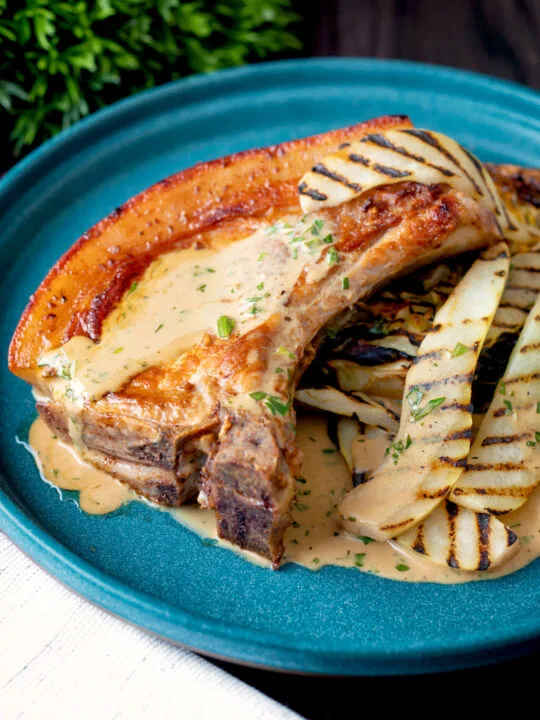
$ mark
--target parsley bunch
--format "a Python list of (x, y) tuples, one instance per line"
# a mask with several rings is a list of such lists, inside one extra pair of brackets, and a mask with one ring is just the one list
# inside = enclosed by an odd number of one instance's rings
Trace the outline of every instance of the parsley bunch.
[(176, 0), (0, 0), (0, 112), (10, 140), (2, 155), (16, 157), (98, 108), (127, 95), (194, 72), (209, 72), (301, 48), (301, 41), (289, 28), (300, 18), (292, 11), (291, 0), (197, 0), (190, 2)]

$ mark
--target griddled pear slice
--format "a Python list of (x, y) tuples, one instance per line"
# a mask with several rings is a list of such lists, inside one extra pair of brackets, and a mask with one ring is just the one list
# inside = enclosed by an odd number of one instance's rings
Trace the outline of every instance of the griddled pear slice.
[(516, 534), (496, 518), (486, 513), (477, 513), (446, 500), (436, 507), (433, 511), (420, 525), (410, 529), (398, 537), (394, 543), (400, 547), (420, 553), (439, 565), (446, 565), (453, 569), (468, 571), (482, 571), (502, 565), (515, 555), (519, 548)]
[(416, 357), (418, 349), (415, 345), (413, 345), (408, 337), (403, 335), (390, 335), (386, 337), (371, 341), (371, 344), (375, 347), (386, 348), (397, 351), (412, 358)]
[(353, 469), (353, 487), (369, 481), (374, 473), (384, 460), (387, 448), (394, 441), (394, 434), (374, 426), (365, 426), (364, 431), (356, 435), (351, 444), (351, 454)]
[(380, 426), (393, 431), (397, 431), (399, 423), (394, 414), (390, 411), (370, 398), (369, 401), (345, 394), (334, 388), (327, 387), (323, 388), (298, 390), (295, 395), (295, 399), (304, 405), (329, 412), (349, 417), (355, 417), (361, 422), (368, 424)]
[(353, 487), (368, 481), (384, 459), (387, 446), (394, 440), (394, 434), (376, 426), (359, 424), (356, 420), (348, 418), (341, 418), (338, 422), (337, 433), (340, 452), (344, 458), (352, 474)]
[(467, 468), (452, 491), (451, 500), (473, 510), (500, 515), (513, 511), (523, 504), (540, 481), (540, 296), (530, 312), (509, 361), (508, 365), (474, 441), (468, 460)]
[(502, 294), (509, 264), (509, 252), (504, 242), (482, 253), (436, 315), (432, 329), (421, 343), (418, 354), (407, 375), (400, 427), (396, 439), (389, 448), (385, 459), (370, 481), (357, 487), (346, 495), (339, 508), (344, 527), (355, 534), (367, 535), (377, 540), (390, 539), (422, 521), (445, 497), (462, 472), (469, 451), (472, 420), (471, 387), (478, 356)]
[(492, 347), (503, 334), (510, 333), (517, 334), (521, 329), (527, 317), (528, 312), (540, 292), (540, 244), (537, 244), (527, 252), (519, 253), (512, 256), (508, 280), (498, 309), (486, 340), (486, 347)]
[(340, 453), (343, 457), (351, 473), (352, 473), (354, 468), (352, 454), (352, 446), (353, 442), (357, 436), (363, 436), (364, 434), (358, 421), (354, 419), (346, 417), (342, 417), (338, 422), (337, 429), (337, 434)]
[(505, 205), (487, 170), (478, 159), (448, 136), (426, 130), (408, 128), (399, 130), (383, 130), (378, 133), (368, 135), (328, 156), (314, 166), (302, 179), (299, 185), (300, 200), (303, 212), (311, 212), (321, 208), (339, 205), (362, 195), (380, 186), (409, 181), (430, 185), (444, 183), (474, 199), (483, 206), (493, 211), (505, 236), (515, 240), (530, 241), (530, 235), (539, 232), (536, 228), (525, 223)]
[(362, 391), (382, 397), (397, 398), (402, 398), (406, 374), (410, 363), (401, 361), (375, 366), (361, 366), (354, 362), (345, 360), (334, 360), (329, 362), (329, 366), (335, 370), (340, 389), (346, 392)]

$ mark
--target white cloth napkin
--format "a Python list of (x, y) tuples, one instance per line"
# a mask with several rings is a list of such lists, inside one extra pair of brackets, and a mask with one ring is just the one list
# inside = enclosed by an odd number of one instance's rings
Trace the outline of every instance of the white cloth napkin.
[(144, 718), (155, 720), (299, 720), (299, 716), (196, 655), (173, 646), (119, 620), (85, 601), (59, 584), (22, 554), (5, 536), (0, 533), (0, 719), (5, 720), (65, 720), (115, 720)]

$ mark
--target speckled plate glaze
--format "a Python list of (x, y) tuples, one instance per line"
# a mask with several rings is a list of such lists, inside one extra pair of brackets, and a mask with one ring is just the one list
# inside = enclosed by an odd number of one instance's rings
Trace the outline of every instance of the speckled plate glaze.
[[(156, 634), (208, 654), (282, 670), (334, 674), (375, 674), (425, 672), (475, 665), (524, 652), (540, 637), (540, 563), (536, 562), (512, 576), (494, 581), (452, 586), (401, 583), (331, 566), (314, 573), (294, 565), (275, 572), (251, 565), (226, 550), (208, 546), (165, 514), (136, 503), (105, 518), (81, 514), (72, 494), (61, 494), (41, 481), (29, 455), (15, 437), (25, 433), (34, 415), (29, 387), (9, 375), (4, 359), (1, 367), (0, 440), (0, 526), (28, 555), (67, 586), (109, 611)], [(96, 114), (42, 147), (10, 172), (0, 183), (0, 254), (3, 271), (0, 292), (0, 338), (5, 359), (9, 340), (28, 297), (60, 254), (84, 231), (124, 201), (156, 181), (198, 161), (331, 129), (387, 113), (408, 113), (417, 124), (453, 135), (484, 160), (540, 166), (540, 96), (526, 89), (486, 77), (436, 67), (389, 61), (353, 60), (310, 60), (261, 65), (178, 82), (141, 94)]]

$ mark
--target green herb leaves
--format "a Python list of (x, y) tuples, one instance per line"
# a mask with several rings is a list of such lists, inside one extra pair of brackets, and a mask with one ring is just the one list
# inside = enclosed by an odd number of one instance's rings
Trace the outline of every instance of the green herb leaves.
[(328, 251), (327, 257), (328, 263), (330, 266), (335, 265), (339, 263), (339, 257), (338, 253), (334, 247), (331, 247)]
[(233, 330), (235, 326), (235, 321), (231, 318), (225, 315), (223, 315), (218, 318), (217, 324), (218, 334), (220, 338), (228, 338)]
[(455, 347), (451, 354), (451, 357), (454, 358), (464, 354), (468, 352), (470, 348), (466, 346), (459, 342), (458, 342)]
[(295, 354), (293, 353), (283, 346), (279, 346), (276, 351), (277, 354), (282, 355), (288, 357), (292, 359), (295, 359)]
[(416, 408), (411, 414), (413, 418), (416, 422), (421, 420), (430, 414), (445, 401), (446, 397), (440, 397), (429, 400), (423, 407)]
[(0, 5), (0, 104), (6, 111), (7, 132), (12, 142), (12, 151), (15, 156), (71, 125), (89, 113), (126, 95), (196, 72), (209, 72), (245, 63), (254, 58), (262, 59), (272, 54), (299, 50), (302, 42), (289, 30), (299, 18), (292, 10), (291, 0), (264, 0), (263, 4), (248, 0), (233, 0), (186, 2), (179, 0), (130, 0), (126, 2), (111, 0), (72, 3), (21, 0)]
[(264, 404), (273, 415), (278, 415), (282, 416), (286, 415), (289, 410), (290, 406), (289, 404), (284, 404), (279, 397), (273, 396), (261, 391), (256, 391), (249, 394), (250, 397), (257, 402), (264, 401)]
[(409, 392), (406, 397), (411, 406), (411, 415), (414, 421), (417, 422), (421, 420), (431, 413), (445, 401), (446, 397), (438, 397), (430, 400), (423, 406), (419, 406), (424, 396), (424, 394), (419, 388), (415, 386)]
[(408, 434), (405, 442), (400, 440), (392, 444), (387, 448), (386, 447), (385, 456), (391, 455), (394, 466), (395, 464), (396, 466), (402, 453), (406, 451), (412, 444), (412, 439)]

